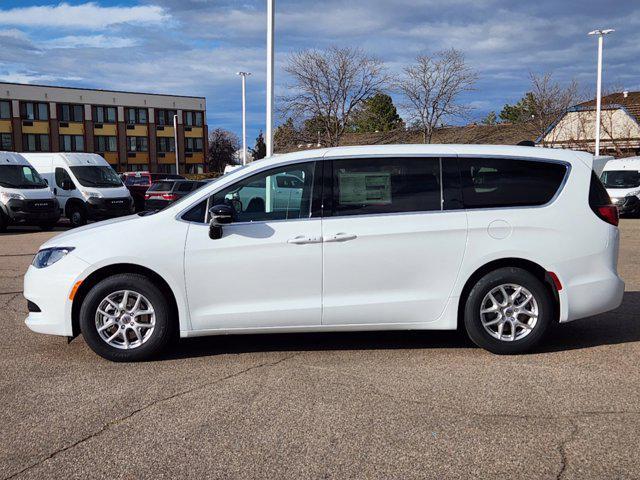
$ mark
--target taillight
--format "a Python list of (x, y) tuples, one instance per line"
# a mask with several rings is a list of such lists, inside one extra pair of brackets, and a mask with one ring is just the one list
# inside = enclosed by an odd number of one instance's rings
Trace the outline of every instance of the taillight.
[(619, 226), (619, 214), (618, 207), (614, 205), (607, 205), (595, 207), (594, 211), (599, 218), (608, 223), (614, 226)]
[(145, 194), (144, 198), (146, 199), (144, 200), (147, 200), (152, 196), (149, 194)]
[(173, 201), (177, 199), (177, 196), (173, 194), (164, 194), (163, 193), (162, 198), (166, 200)]

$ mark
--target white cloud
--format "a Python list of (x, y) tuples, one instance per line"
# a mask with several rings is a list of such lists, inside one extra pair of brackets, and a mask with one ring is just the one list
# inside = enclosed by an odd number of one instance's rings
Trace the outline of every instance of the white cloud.
[(158, 24), (170, 20), (170, 17), (164, 9), (155, 5), (151, 5), (127, 7), (116, 6), (112, 7), (103, 7), (92, 1), (84, 4), (74, 5), (63, 3), (52, 6), (41, 6), (19, 7), (6, 10), (0, 10), (0, 25), (8, 25), (24, 27), (52, 27), (86, 29), (99, 29), (118, 24), (129, 23)]
[(40, 44), (47, 48), (123, 48), (132, 47), (138, 45), (138, 41), (132, 38), (114, 37), (100, 34), (96, 35), (78, 36), (74, 35), (57, 38), (44, 42)]
[(46, 75), (32, 72), (13, 72), (5, 74), (0, 74), (0, 81), (13, 83), (34, 84), (50, 82), (67, 82), (80, 80), (80, 77), (68, 76)]

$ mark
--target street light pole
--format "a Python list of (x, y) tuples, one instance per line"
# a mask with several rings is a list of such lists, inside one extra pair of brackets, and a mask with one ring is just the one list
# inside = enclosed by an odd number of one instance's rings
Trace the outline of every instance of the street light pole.
[(598, 49), (597, 72), (597, 82), (596, 105), (595, 145), (595, 154), (597, 157), (600, 153), (600, 141), (601, 119), (601, 108), (602, 86), (602, 74), (603, 52), (603, 48), (604, 36), (614, 32), (614, 29), (599, 29), (589, 32), (589, 35), (598, 35)]
[(246, 77), (252, 74), (248, 72), (238, 72), (237, 75), (241, 76), (242, 80), (242, 133), (243, 163), (243, 167), (247, 162), (247, 155), (246, 132)]
[(179, 174), (179, 160), (178, 139), (178, 115), (174, 115), (173, 118), (174, 133), (175, 153), (175, 158), (176, 174)]
[(274, 39), (275, 17), (275, 0), (267, 0), (267, 72), (266, 101), (266, 156), (269, 157), (273, 155), (273, 120), (274, 98)]

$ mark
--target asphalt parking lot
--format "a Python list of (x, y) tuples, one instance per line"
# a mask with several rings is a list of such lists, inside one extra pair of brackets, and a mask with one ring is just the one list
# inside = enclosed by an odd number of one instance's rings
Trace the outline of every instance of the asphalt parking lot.
[(0, 235), (0, 478), (151, 478), (337, 478), (639, 478), (640, 470), (640, 220), (622, 220), (620, 270), (628, 285), (623, 304), (617, 311), (555, 328), (540, 351), (526, 356), (498, 357), (472, 346), (454, 332), (294, 335), (207, 338), (183, 341), (161, 360), (138, 364), (112, 364), (94, 355), (80, 337), (68, 345), (65, 339), (31, 333), (23, 324), (27, 311), (21, 292), (23, 275), (39, 245), (56, 233), (22, 229)]

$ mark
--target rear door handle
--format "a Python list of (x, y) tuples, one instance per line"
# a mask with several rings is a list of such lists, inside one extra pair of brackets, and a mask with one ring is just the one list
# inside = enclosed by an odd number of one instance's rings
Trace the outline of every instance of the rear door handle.
[(323, 239), (316, 237), (309, 237), (301, 235), (300, 235), (290, 239), (289, 239), (287, 243), (291, 244), (300, 245), (317, 243), (321, 243)]
[(357, 235), (344, 233), (338, 233), (330, 236), (324, 237), (324, 242), (341, 242), (353, 240), (357, 238)]

